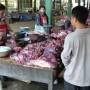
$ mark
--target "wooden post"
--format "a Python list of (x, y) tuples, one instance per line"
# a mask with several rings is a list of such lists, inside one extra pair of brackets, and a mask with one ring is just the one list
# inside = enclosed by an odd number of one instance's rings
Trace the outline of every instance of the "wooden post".
[(40, 5), (44, 5), (44, 0), (40, 0)]
[(45, 0), (46, 13), (47, 13), (49, 24), (50, 26), (52, 23), (52, 0)]
[(19, 6), (19, 0), (17, 0), (18, 8), (17, 7), (18, 13), (20, 11)]
[(68, 0), (68, 3), (67, 14), (68, 17), (71, 18), (72, 6), (72, 0)]
[(5, 0), (6, 11), (7, 10), (8, 12), (8, 0)]
[(87, 9), (88, 7), (88, 0), (87, 1)]
[(85, 0), (83, 0), (83, 6), (85, 6)]
[(34, 0), (34, 10), (36, 13), (36, 0)]
[(55, 10), (55, 0), (53, 0), (53, 7)]
[(88, 1), (89, 9), (90, 11), (90, 0)]
[(60, 1), (60, 11), (62, 7), (61, 3), (61, 0)]
[(78, 5), (82, 4), (81, 3), (81, 0), (78, 0)]
[(22, 8), (21, 9), (22, 5), (21, 2), (22, 4), (21, 0), (19, 0), (17, 1), (18, 5), (18, 12), (21, 12)]

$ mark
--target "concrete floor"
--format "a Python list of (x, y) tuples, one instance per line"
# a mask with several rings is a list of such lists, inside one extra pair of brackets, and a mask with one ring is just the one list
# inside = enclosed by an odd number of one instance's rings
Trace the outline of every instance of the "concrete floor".
[[(15, 80), (13, 81), (6, 81), (5, 83), (8, 85), (7, 88), (2, 89), (5, 90), (48, 90), (48, 88), (46, 84), (39, 83), (33, 82), (29, 84), (19, 81)], [(60, 82), (58, 85), (54, 85), (54, 89), (52, 90), (63, 90), (63, 82)]]
[[(10, 81), (5, 81), (5, 83), (7, 86), (7, 88), (2, 89), (4, 90), (48, 90), (47, 85), (40, 83), (33, 82), (29, 84), (16, 80), (8, 80)], [(20, 29), (20, 27), (30, 27), (30, 30), (34, 30), (34, 22), (32, 21), (28, 22), (19, 22), (11, 24), (10, 25), (11, 29), (16, 32), (17, 31), (21, 30)], [(59, 84), (54, 86), (54, 90), (63, 90), (63, 80), (62, 82), (61, 80)]]
[(11, 23), (10, 26), (11, 30), (15, 31), (15, 32), (20, 30), (20, 27), (29, 27), (31, 29), (29, 30), (34, 30), (34, 28), (35, 22), (33, 21), (30, 21), (26, 22), (21, 22)]

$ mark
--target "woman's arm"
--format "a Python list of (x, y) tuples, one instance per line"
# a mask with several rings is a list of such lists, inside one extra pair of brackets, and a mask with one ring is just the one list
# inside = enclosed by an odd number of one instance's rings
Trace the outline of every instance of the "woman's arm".
[(35, 24), (40, 25), (40, 17), (38, 13), (35, 18)]

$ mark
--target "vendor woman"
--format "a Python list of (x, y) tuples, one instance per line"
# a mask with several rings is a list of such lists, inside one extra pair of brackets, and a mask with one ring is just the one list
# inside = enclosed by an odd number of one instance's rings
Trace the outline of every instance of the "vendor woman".
[(45, 6), (40, 6), (39, 9), (39, 11), (37, 15), (36, 16), (35, 21), (35, 25), (38, 26), (44, 27), (44, 26), (48, 25), (48, 16), (46, 14), (45, 10)]
[(45, 6), (40, 6), (39, 9), (39, 11), (37, 15), (36, 14), (35, 23), (35, 31), (41, 33), (47, 33), (48, 31), (47, 27), (48, 25), (48, 16), (46, 14), (45, 10)]

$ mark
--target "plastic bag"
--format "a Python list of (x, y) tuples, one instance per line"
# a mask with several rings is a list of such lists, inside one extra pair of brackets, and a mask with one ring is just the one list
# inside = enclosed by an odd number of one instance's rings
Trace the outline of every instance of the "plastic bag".
[(46, 32), (43, 26), (39, 25), (35, 25), (35, 31), (41, 33), (46, 33)]

